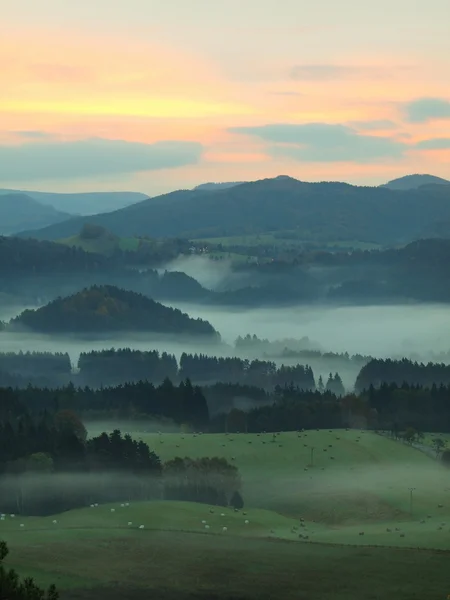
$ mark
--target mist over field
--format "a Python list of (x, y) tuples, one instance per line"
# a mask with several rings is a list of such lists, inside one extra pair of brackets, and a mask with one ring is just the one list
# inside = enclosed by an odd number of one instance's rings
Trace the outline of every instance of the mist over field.
[[(31, 333), (5, 331), (0, 333), (0, 352), (34, 351), (68, 352), (73, 363), (77, 362), (80, 353), (85, 351), (127, 347), (139, 350), (157, 350), (172, 353), (178, 358), (183, 352), (225, 356), (236, 355), (233, 345), (237, 337), (250, 333), (271, 341), (287, 338), (299, 339), (306, 336), (312, 341), (317, 342), (324, 351), (368, 355), (381, 358), (390, 357), (416, 357), (421, 360), (431, 360), (434, 354), (450, 350), (446, 333), (450, 328), (450, 309), (444, 305), (423, 305), (344, 307), (300, 306), (285, 308), (255, 309), (208, 307), (203, 305), (179, 303), (164, 303), (187, 313), (190, 317), (208, 320), (222, 336), (223, 345), (209, 345), (197, 340), (181, 341), (176, 337), (147, 333), (127, 333), (81, 337), (64, 334), (55, 336)], [(22, 311), (26, 307), (0, 307), (0, 320), (8, 320)], [(284, 359), (285, 364), (299, 361), (291, 359)]]

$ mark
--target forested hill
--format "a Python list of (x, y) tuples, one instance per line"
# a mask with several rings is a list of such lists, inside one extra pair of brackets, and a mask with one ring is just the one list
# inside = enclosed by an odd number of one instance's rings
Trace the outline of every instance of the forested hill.
[(207, 321), (191, 318), (180, 310), (167, 307), (143, 295), (111, 286), (93, 286), (66, 298), (59, 298), (36, 310), (26, 310), (10, 322), (9, 328), (25, 328), (44, 333), (90, 333), (123, 331), (150, 332), (161, 334), (175, 334), (181, 336), (202, 336), (216, 341), (220, 341), (220, 336)]
[(156, 237), (179, 236), (193, 239), (295, 229), (300, 237), (304, 235), (306, 239), (356, 240), (384, 244), (406, 243), (421, 236), (424, 230), (440, 220), (450, 220), (450, 186), (433, 186), (429, 188), (404, 191), (392, 190), (386, 187), (360, 187), (338, 182), (306, 183), (287, 177), (277, 177), (238, 185), (228, 188), (211, 191), (197, 190), (178, 191), (144, 201), (114, 212), (104, 213), (87, 218), (77, 218), (23, 235), (52, 240), (73, 236), (87, 222), (105, 227), (115, 234), (123, 236), (148, 235)]

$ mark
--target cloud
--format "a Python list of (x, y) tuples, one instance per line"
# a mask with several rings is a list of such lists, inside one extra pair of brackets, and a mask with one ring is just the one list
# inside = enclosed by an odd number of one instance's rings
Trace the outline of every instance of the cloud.
[(382, 137), (359, 134), (355, 129), (344, 125), (320, 123), (310, 123), (306, 124), (273, 124), (251, 127), (239, 127), (231, 128), (229, 132), (256, 136), (272, 144), (268, 151), (272, 156), (281, 157), (287, 157), (297, 160), (309, 162), (346, 162), (365, 163), (384, 158), (400, 158), (408, 147), (403, 143), (388, 137)]
[(393, 73), (400, 70), (405, 71), (409, 70), (413, 67), (400, 65), (387, 68), (383, 66), (363, 65), (345, 65), (323, 64), (311, 64), (307, 65), (296, 65), (292, 67), (289, 74), (291, 79), (298, 81), (328, 81), (342, 79), (359, 79), (363, 78), (372, 79), (385, 79), (395, 74)]
[(203, 149), (201, 143), (184, 141), (165, 141), (148, 144), (97, 138), (66, 142), (30, 142), (18, 146), (0, 145), (0, 181), (23, 181), (98, 177), (102, 175), (112, 175), (171, 168), (195, 164), (200, 160)]
[(432, 138), (430, 139), (422, 140), (418, 142), (415, 146), (415, 148), (422, 149), (431, 150), (450, 149), (450, 138)]
[(410, 123), (424, 123), (432, 120), (443, 119), (450, 119), (450, 101), (438, 98), (422, 98), (413, 101), (406, 104), (404, 108), (406, 117)]
[(392, 121), (388, 120), (373, 120), (369, 121), (354, 121), (349, 123), (349, 126), (353, 127), (359, 130), (369, 131), (392, 130), (397, 128), (397, 124)]

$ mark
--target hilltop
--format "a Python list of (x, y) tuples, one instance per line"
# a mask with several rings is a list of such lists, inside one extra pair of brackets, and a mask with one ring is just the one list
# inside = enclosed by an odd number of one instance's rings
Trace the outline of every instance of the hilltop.
[(167, 307), (141, 294), (109, 285), (87, 288), (69, 297), (59, 298), (36, 310), (26, 310), (10, 322), (9, 327), (16, 329), (26, 328), (40, 333), (98, 333), (123, 331), (128, 332), (151, 332), (161, 334), (170, 334), (196, 336), (203, 336), (212, 340), (219, 340), (220, 336), (208, 322), (200, 319), (192, 319), (180, 310)]
[(66, 220), (71, 216), (67, 213), (58, 211), (53, 207), (42, 204), (31, 197), (23, 193), (9, 194), (0, 194), (0, 235), (10, 235), (25, 229), (39, 228)]
[[(124, 237), (143, 235), (158, 237), (209, 238), (272, 231), (295, 230), (300, 239), (357, 240), (364, 242), (387, 244), (406, 243), (421, 236), (423, 229), (439, 221), (450, 219), (450, 186), (435, 186), (431, 189), (402, 191), (392, 190), (387, 187), (360, 187), (338, 182), (305, 183), (286, 176), (241, 184), (214, 191), (190, 190), (178, 191), (143, 201), (123, 209), (90, 217), (88, 222), (107, 228), (116, 235)], [(86, 222), (87, 218), (75, 218), (65, 222), (20, 235), (52, 240), (66, 238), (76, 234)]]
[(439, 177), (427, 174), (413, 174), (392, 180), (380, 187), (388, 188), (394, 190), (408, 190), (417, 189), (423, 186), (433, 185), (437, 184), (442, 185), (450, 185), (450, 181)]

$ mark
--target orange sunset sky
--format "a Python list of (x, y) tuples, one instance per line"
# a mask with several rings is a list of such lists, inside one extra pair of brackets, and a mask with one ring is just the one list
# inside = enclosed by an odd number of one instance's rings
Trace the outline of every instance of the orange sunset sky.
[(286, 174), (306, 181), (337, 180), (374, 185), (410, 173), (430, 173), (450, 179), (450, 0), (315, 0), (126, 0), (3, 0), (0, 47), (0, 187), (55, 191), (134, 190), (153, 195), (210, 181), (240, 181)]

